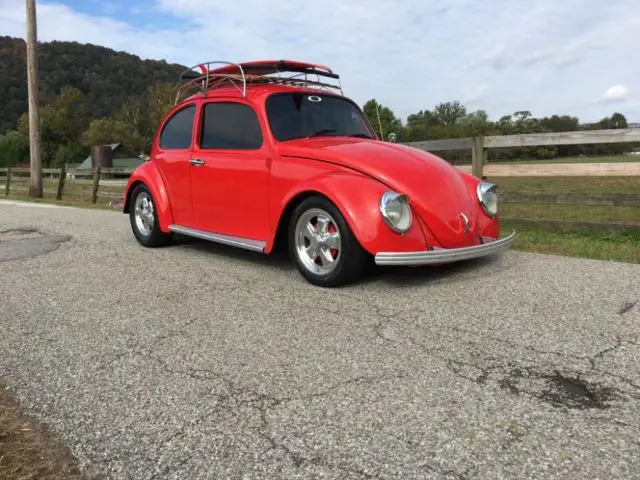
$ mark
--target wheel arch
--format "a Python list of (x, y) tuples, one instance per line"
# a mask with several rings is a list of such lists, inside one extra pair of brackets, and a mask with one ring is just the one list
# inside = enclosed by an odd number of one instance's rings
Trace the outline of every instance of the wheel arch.
[(137, 167), (129, 179), (125, 191), (123, 209), (123, 213), (127, 214), (131, 213), (129, 207), (131, 199), (131, 195), (138, 185), (144, 185), (150, 192), (154, 200), (158, 216), (160, 229), (166, 233), (170, 233), (169, 226), (173, 221), (173, 217), (170, 203), (167, 191), (165, 187), (164, 181), (157, 167), (152, 161), (148, 161)]
[(124, 201), (123, 206), (123, 213), (128, 214), (130, 213), (129, 205), (130, 206), (132, 192), (136, 189), (137, 186), (142, 184), (146, 186), (142, 180), (136, 179), (129, 185), (125, 193)]
[[(279, 217), (276, 226), (272, 241), (267, 246), (266, 250), (269, 252), (274, 252), (287, 247), (287, 234), (291, 218), (295, 208), (308, 198), (315, 196), (320, 196), (330, 201), (335, 204), (332, 199), (320, 191), (311, 189), (299, 191), (291, 197), (286, 204)], [(338, 209), (340, 208), (336, 205)]]
[(370, 177), (358, 173), (332, 172), (303, 183), (299, 185), (284, 196), (274, 217), (275, 230), (265, 249), (266, 254), (286, 244), (286, 235), (293, 210), (305, 199), (316, 195), (324, 197), (337, 208), (359, 244), (371, 255), (384, 250), (399, 251), (419, 250), (426, 247), (426, 241), (418, 220), (406, 234), (399, 235), (389, 229), (379, 212), (379, 204), (382, 194), (388, 190), (387, 186)]

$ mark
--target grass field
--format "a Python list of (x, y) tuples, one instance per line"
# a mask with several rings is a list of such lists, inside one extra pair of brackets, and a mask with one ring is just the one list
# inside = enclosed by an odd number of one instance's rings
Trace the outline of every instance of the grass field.
[(640, 226), (640, 206), (600, 206), (578, 205), (558, 205), (536, 204), (504, 203), (500, 205), (501, 215), (505, 217), (529, 219), (547, 219), (573, 221), (598, 222), (615, 222), (638, 223)]
[[(553, 230), (542, 228), (525, 228), (517, 227), (518, 237), (513, 248), (519, 250), (606, 260), (640, 263), (640, 234), (635, 232), (620, 234), (613, 234), (605, 232), (585, 232)], [(536, 194), (640, 194), (640, 177), (501, 177), (487, 180), (497, 183), (501, 192), (531, 195)], [(640, 223), (640, 206), (597, 206), (573, 205), (516, 204), (501, 203), (500, 208), (501, 216), (515, 218), (599, 222), (611, 222)], [(512, 228), (506, 221), (503, 225), (506, 230)]]
[[(63, 193), (63, 202), (85, 203), (91, 205), (92, 181), (85, 179), (80, 180), (69, 180), (65, 182)], [(12, 197), (27, 197), (29, 189), (29, 178), (23, 174), (20, 176), (12, 176), (10, 187), (10, 193)], [(101, 185), (98, 190), (98, 196), (97, 203), (107, 203), (111, 200), (115, 200), (123, 194), (125, 186)], [(55, 201), (58, 185), (58, 178), (51, 179), (47, 178), (43, 180), (44, 199)], [(4, 177), (0, 181), (1, 186), (4, 182)], [(0, 188), (0, 193), (4, 190)]]
[(572, 193), (595, 194), (625, 194), (640, 193), (640, 176), (622, 177), (580, 177), (568, 176), (566, 177), (501, 177), (489, 178), (488, 181), (497, 184), (500, 191), (524, 194), (564, 194)]
[[(545, 229), (523, 228), (516, 228), (518, 236), (512, 248), (516, 250), (603, 260), (633, 263), (640, 263), (640, 233), (614, 234), (599, 232), (550, 231)], [(503, 231), (511, 231), (512, 226), (505, 222), (503, 222)]]

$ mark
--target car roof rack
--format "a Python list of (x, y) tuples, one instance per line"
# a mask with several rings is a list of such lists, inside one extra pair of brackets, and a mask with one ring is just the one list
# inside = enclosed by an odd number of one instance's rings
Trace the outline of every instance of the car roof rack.
[[(343, 94), (339, 75), (335, 73), (328, 67), (321, 65), (289, 60), (264, 60), (241, 63), (234, 63), (223, 61), (212, 61), (198, 64), (185, 70), (180, 76), (181, 84), (176, 95), (175, 103), (177, 104), (182, 93), (196, 86), (203, 96), (209, 91), (228, 83), (237, 88), (244, 98), (246, 98), (248, 84), (276, 84), (315, 88), (323, 90), (334, 89)], [(320, 77), (337, 80), (337, 85), (321, 81)], [(224, 65), (213, 69), (214, 65)]]

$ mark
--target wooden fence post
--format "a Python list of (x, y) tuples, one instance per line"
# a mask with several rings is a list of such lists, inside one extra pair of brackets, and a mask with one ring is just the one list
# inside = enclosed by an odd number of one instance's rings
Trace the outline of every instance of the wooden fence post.
[(472, 152), (472, 174), (478, 178), (482, 178), (483, 170), (483, 165), (485, 157), (484, 152), (485, 152), (484, 143), (484, 137), (474, 137), (473, 141), (474, 141)]
[(10, 190), (10, 185), (12, 173), (12, 169), (10, 168), (8, 168), (6, 174), (5, 194), (5, 196), (9, 196)]
[(98, 167), (94, 169), (93, 183), (91, 201), (94, 205), (97, 201), (97, 196), (99, 184), (100, 176), (100, 167)]
[(64, 164), (60, 170), (60, 176), (57, 190), (56, 199), (57, 200), (61, 200), (63, 195), (63, 191), (66, 178), (66, 169)]

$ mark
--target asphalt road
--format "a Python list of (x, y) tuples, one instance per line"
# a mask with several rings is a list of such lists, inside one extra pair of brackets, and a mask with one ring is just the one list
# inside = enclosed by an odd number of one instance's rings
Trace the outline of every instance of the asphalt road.
[(374, 271), (365, 282), (339, 290), (324, 290), (306, 284), (284, 257), (272, 258), (198, 241), (186, 241), (164, 249), (142, 249), (131, 235), (127, 217), (117, 212), (13, 205), (0, 202), (0, 379), (15, 391), (25, 410), (48, 422), (84, 464), (117, 479), (399, 478), (404, 479), (585, 479), (640, 478), (640, 266), (515, 252), (452, 267)]

